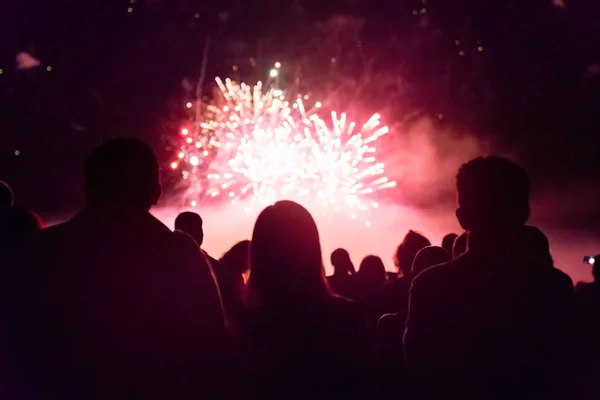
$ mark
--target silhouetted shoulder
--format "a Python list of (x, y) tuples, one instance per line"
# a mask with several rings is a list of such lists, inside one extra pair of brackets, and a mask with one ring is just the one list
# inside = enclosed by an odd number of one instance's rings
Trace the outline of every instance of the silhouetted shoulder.
[(595, 284), (590, 282), (578, 282), (575, 286), (574, 290), (578, 295), (581, 294), (585, 294), (589, 292), (592, 292), (597, 290), (597, 288)]
[(470, 255), (467, 252), (456, 259), (446, 263), (433, 266), (423, 271), (416, 276), (413, 281), (413, 287), (415, 284), (420, 285), (432, 284), (438, 282), (442, 284), (447, 284), (449, 280), (454, 280), (457, 275), (468, 267)]
[(171, 245), (171, 250), (179, 262), (187, 265), (201, 277), (204, 284), (208, 284), (211, 291), (217, 288), (214, 273), (214, 266), (212, 266), (208, 257), (197, 245), (194, 239), (189, 235), (184, 232), (178, 231), (173, 232), (169, 232)]
[(554, 269), (554, 274), (555, 278), (559, 283), (561, 287), (561, 288), (565, 288), (570, 290), (573, 291), (574, 287), (573, 282), (569, 275), (568, 275), (559, 269), (555, 268)]
[(324, 310), (326, 318), (330, 320), (326, 323), (336, 329), (345, 329), (347, 333), (352, 332), (352, 335), (362, 335), (364, 330), (366, 330), (366, 316), (358, 303), (342, 297), (336, 296), (332, 296), (328, 304), (328, 310)]
[(554, 291), (555, 293), (560, 294), (560, 299), (566, 307), (573, 307), (575, 303), (575, 288), (572, 280), (567, 274), (560, 270), (556, 268), (552, 268), (552, 273), (551, 277), (552, 283), (550, 286), (550, 290)]
[(332, 295), (330, 303), (330, 310), (338, 315), (355, 316), (360, 314), (360, 308), (358, 303), (352, 300), (336, 295)]
[(61, 236), (67, 234), (69, 231), (70, 226), (69, 222), (65, 222), (60, 224), (54, 225), (46, 228), (37, 233), (34, 238), (34, 242), (46, 240), (50, 238)]
[(220, 262), (219, 261), (208, 254), (206, 252), (202, 251), (213, 269), (213, 270), (217, 270), (221, 268)]
[(171, 243), (176, 247), (176, 251), (178, 249), (185, 252), (189, 252), (198, 254), (202, 254), (198, 247), (194, 239), (188, 234), (182, 231), (175, 231), (173, 232), (169, 232), (169, 236), (171, 236)]
[(31, 260), (35, 257), (45, 258), (48, 255), (44, 252), (48, 250), (54, 252), (59, 250), (62, 246), (60, 246), (61, 241), (66, 244), (69, 240), (71, 236), (70, 233), (71, 231), (69, 222), (65, 222), (41, 230), (34, 235), (27, 243), (22, 250), (24, 258), (18, 263), (22, 265), (24, 260)]
[(396, 333), (395, 337), (396, 339), (401, 338), (404, 331), (407, 313), (404, 311), (402, 312), (385, 314), (379, 318), (377, 327), (378, 331), (383, 332), (392, 332)]

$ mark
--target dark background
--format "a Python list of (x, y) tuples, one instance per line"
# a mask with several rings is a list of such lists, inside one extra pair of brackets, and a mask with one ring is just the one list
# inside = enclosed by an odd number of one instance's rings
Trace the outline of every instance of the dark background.
[[(335, 92), (335, 99), (357, 100), (371, 111), (385, 111), (388, 120), (406, 123), (428, 115), (443, 129), (465, 130), (492, 144), (497, 151), (514, 153), (541, 188), (566, 187), (572, 182), (597, 186), (600, 106), (600, 2), (593, 0), (338, 0), (22, 0), (3, 2), (0, 9), (0, 148), (0, 178), (11, 183), (22, 202), (41, 212), (71, 211), (81, 204), (81, 167), (85, 154), (104, 138), (117, 135), (138, 136), (154, 146), (165, 168), (167, 191), (176, 179), (166, 168), (173, 157), (170, 148), (180, 120), (184, 117), (183, 103), (194, 94), (184, 87), (195, 84), (200, 74), (206, 40), (210, 40), (204, 92), (209, 93), (214, 75), (250, 80), (263, 79), (275, 60), (283, 63), (281, 80), (290, 84), (297, 80), (304, 90), (323, 97)], [(15, 67), (16, 53), (26, 51), (42, 62), (38, 68), (19, 70)]]

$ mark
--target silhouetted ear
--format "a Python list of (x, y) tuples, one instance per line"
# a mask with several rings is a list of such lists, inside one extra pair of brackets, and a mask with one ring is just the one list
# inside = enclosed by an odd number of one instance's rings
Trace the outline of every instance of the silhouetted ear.
[(152, 205), (156, 205), (158, 202), (161, 196), (162, 192), (162, 188), (160, 184), (158, 183), (155, 187), (154, 192), (152, 198)]
[(470, 219), (468, 215), (469, 214), (465, 212), (465, 210), (460, 207), (456, 209), (455, 214), (459, 223), (461, 226), (465, 231), (469, 230), (471, 225), (470, 223)]

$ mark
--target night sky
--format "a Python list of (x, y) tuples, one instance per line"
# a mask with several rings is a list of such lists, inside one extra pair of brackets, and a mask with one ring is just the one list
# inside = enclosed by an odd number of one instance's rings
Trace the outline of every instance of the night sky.
[[(81, 166), (86, 153), (104, 138), (117, 135), (137, 136), (152, 144), (165, 166), (172, 157), (168, 143), (183, 115), (182, 103), (192, 95), (182, 83), (198, 81), (205, 42), (210, 39), (205, 93), (210, 93), (213, 76), (221, 75), (250, 81), (263, 78), (274, 60), (291, 67), (281, 77), (289, 82), (299, 79), (302, 86), (323, 97), (333, 91), (358, 99), (371, 111), (385, 111), (390, 119), (410, 124), (415, 118), (430, 117), (441, 128), (467, 132), (520, 160), (541, 188), (581, 181), (597, 182), (600, 174), (598, 159), (600, 106), (600, 5), (595, 0), (456, 0), (320, 0), (219, 0), (19, 0), (3, 6), (0, 18), (0, 178), (9, 181), (22, 202), (41, 212), (71, 211), (81, 204)], [(16, 69), (17, 53), (26, 52), (41, 62), (32, 69)], [(166, 174), (166, 189), (175, 178)]]

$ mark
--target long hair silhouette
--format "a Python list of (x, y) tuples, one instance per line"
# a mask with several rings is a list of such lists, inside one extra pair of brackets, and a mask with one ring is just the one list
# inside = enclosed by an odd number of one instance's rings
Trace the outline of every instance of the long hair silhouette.
[(300, 205), (291, 201), (280, 201), (262, 211), (256, 221), (250, 247), (251, 272), (249, 282), (250, 299), (264, 305), (276, 307), (293, 305), (298, 302), (304, 303), (319, 302), (329, 295), (328, 287), (324, 277), (324, 271), (320, 241), (316, 223), (308, 211)]

